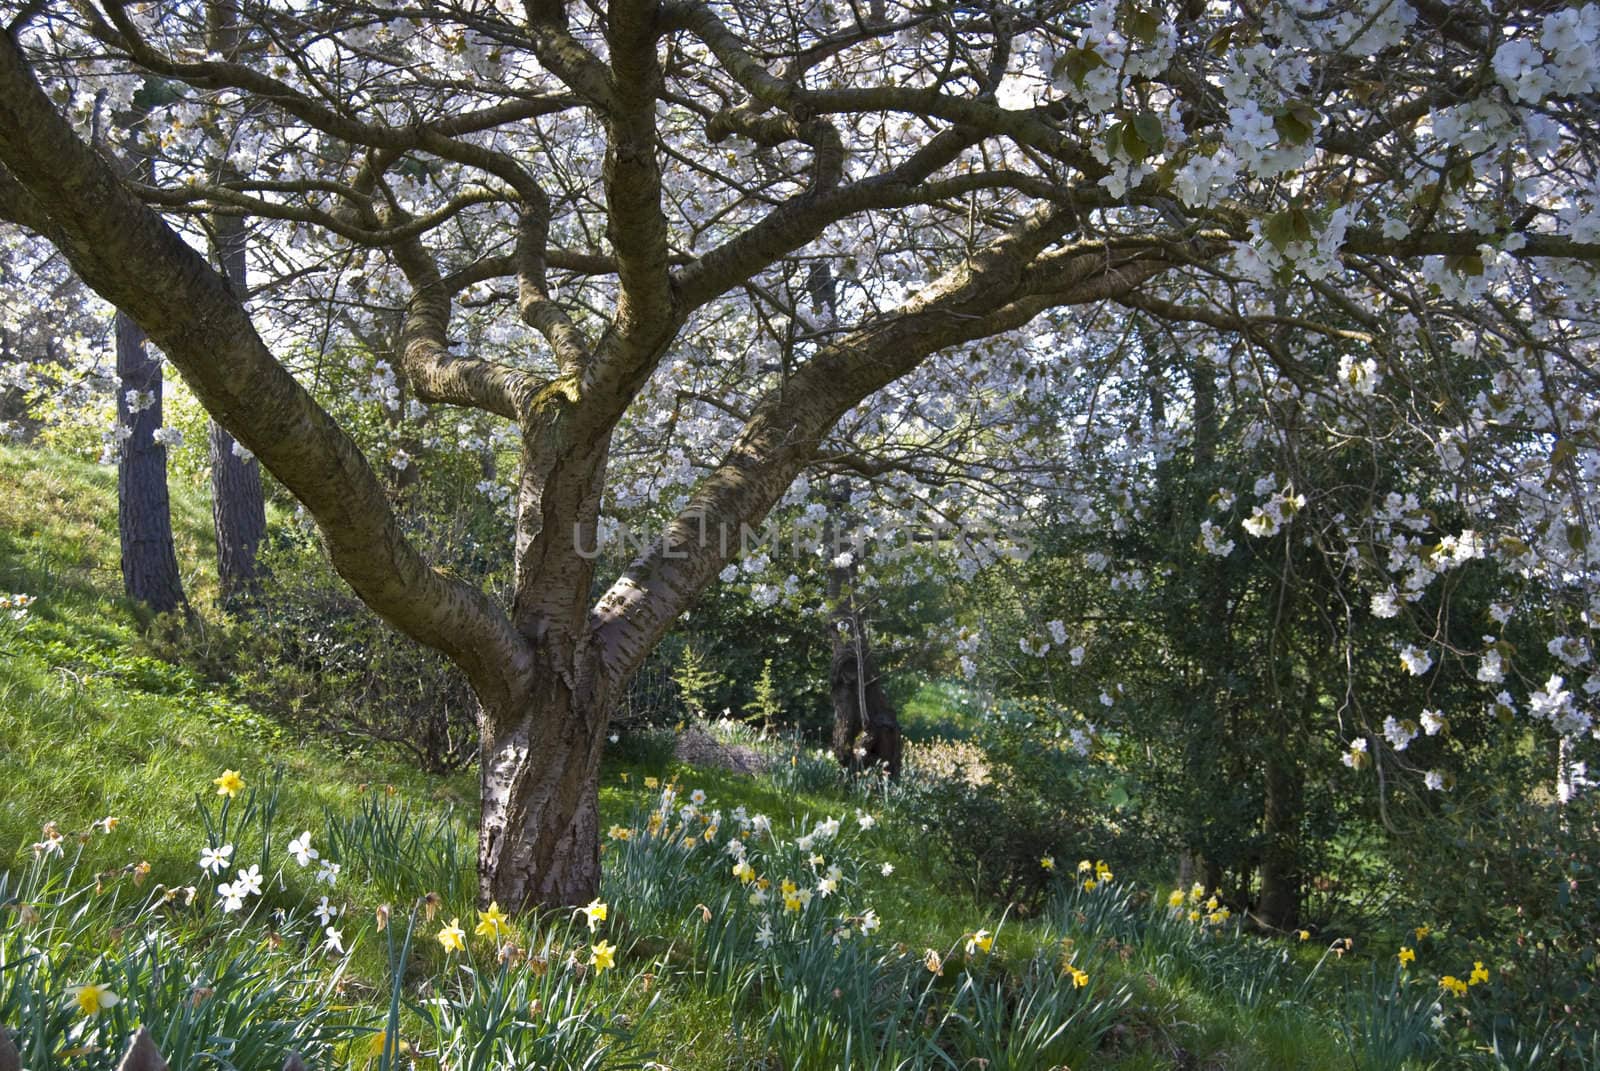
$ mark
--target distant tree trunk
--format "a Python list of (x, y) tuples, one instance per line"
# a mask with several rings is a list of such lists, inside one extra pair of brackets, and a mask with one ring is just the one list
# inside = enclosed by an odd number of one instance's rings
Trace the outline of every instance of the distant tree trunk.
[[(835, 564), (830, 568), (828, 592), (831, 607), (830, 624), (831, 639), (830, 690), (834, 712), (832, 744), (835, 756), (845, 769), (855, 771), (881, 764), (893, 776), (899, 776), (903, 746), (896, 710), (882, 688), (863, 618), (855, 601), (854, 579), (857, 563), (853, 560), (848, 564)], [(831, 537), (825, 541), (833, 552), (841, 550)], [(835, 492), (835, 504), (847, 496)]]
[(830, 671), (830, 686), (835, 714), (833, 740), (835, 754), (842, 765), (853, 771), (880, 765), (886, 768), (890, 776), (898, 776), (901, 767), (903, 744), (896, 711), (884, 692), (864, 634), (837, 638)]
[[(115, 316), (116, 365), (120, 383), (117, 399), (118, 424), (133, 431), (123, 443), (118, 465), (118, 516), (122, 574), (126, 595), (159, 614), (187, 607), (174, 547), (167, 482), (166, 447), (152, 435), (163, 424), (162, 364), (149, 355), (142, 330), (121, 311)], [(143, 403), (136, 413), (129, 402), (130, 391)]]
[(1256, 913), (1264, 925), (1280, 930), (1294, 929), (1299, 921), (1301, 882), (1299, 851), (1299, 832), (1302, 796), (1301, 773), (1283, 741), (1268, 754), (1265, 765), (1265, 795), (1263, 819), (1263, 849), (1260, 867), (1260, 896)]
[[(241, 450), (228, 432), (212, 420), (209, 427), (209, 449), (213, 514), (216, 538), (220, 592), (223, 606), (234, 611), (247, 607), (259, 592), (258, 552), (266, 530), (263, 492), (258, 461)], [(225, 277), (242, 303), (247, 293), (246, 269), (247, 234), (243, 220), (235, 216), (213, 216), (216, 252)]]

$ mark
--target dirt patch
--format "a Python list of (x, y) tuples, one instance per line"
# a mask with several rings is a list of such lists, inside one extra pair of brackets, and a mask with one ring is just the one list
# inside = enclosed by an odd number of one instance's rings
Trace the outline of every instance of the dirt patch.
[(771, 763), (768, 757), (748, 746), (722, 743), (698, 726), (691, 726), (679, 735), (674, 750), (674, 757), (677, 761), (694, 766), (720, 768), (736, 773), (753, 776), (765, 771)]

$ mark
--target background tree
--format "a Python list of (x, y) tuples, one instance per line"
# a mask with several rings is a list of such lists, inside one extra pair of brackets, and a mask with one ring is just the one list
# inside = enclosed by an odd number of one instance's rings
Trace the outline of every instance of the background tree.
[(147, 353), (143, 331), (129, 318), (120, 312), (115, 319), (116, 367), (118, 379), (117, 425), (128, 430), (118, 458), (118, 527), (121, 546), (121, 567), (126, 595), (159, 615), (187, 607), (173, 539), (167, 481), (166, 430), (163, 426), (162, 362)]

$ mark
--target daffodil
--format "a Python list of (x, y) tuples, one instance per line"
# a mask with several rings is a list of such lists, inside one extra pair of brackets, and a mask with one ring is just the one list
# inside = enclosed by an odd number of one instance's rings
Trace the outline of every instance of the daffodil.
[(608, 904), (597, 899), (579, 910), (586, 916), (588, 926), (592, 934), (596, 930), (598, 923), (605, 921), (608, 916)]
[(1402, 967), (1415, 961), (1416, 957), (1415, 951), (1408, 947), (1401, 947), (1397, 955), (1399, 963)]
[(465, 931), (459, 926), (459, 917), (452, 919), (448, 926), (443, 927), (437, 935), (437, 939), (446, 952), (465, 950)]
[(615, 947), (603, 940), (592, 946), (589, 963), (594, 967), (597, 974), (614, 966)]
[(246, 784), (238, 771), (229, 769), (224, 771), (222, 775), (214, 779), (213, 783), (217, 786), (217, 795), (225, 795), (231, 798), (244, 788)]
[(1047, 855), (1041, 858), (1040, 863), (1041, 867), (1047, 871), (1052, 871), (1056, 865), (1053, 856)]
[(226, 868), (233, 853), (233, 847), (230, 843), (214, 849), (209, 847), (202, 849), (199, 865), (202, 870), (211, 873), (219, 873)]
[(1067, 970), (1071, 977), (1075, 989), (1084, 987), (1089, 982), (1089, 977), (1086, 972), (1072, 965), (1068, 965)]
[(620, 825), (612, 825), (609, 830), (608, 835), (610, 839), (624, 841), (631, 839), (632, 835), (631, 829)]
[(923, 961), (925, 968), (931, 973), (937, 976), (942, 974), (943, 963), (942, 958), (937, 950), (931, 948), (926, 949)]
[(499, 909), (497, 901), (492, 901), (489, 909), (478, 911), (479, 919), (474, 931), (477, 935), (498, 938), (507, 923), (507, 916)]
[(1475, 985), (1489, 981), (1490, 975), (1482, 961), (1475, 961), (1474, 968), (1469, 976), (1468, 985)]
[(974, 955), (978, 950), (987, 953), (991, 951), (993, 943), (993, 937), (987, 930), (982, 929), (968, 935), (966, 942), (966, 951), (969, 956)]
[(1432, 933), (1431, 929), (1426, 923), (1415, 928), (1414, 932), (1416, 937), (1419, 942), (1427, 937)]
[(1185, 893), (1181, 890), (1176, 889), (1168, 896), (1168, 903), (1170, 908), (1181, 908), (1185, 901)]
[(1446, 975), (1440, 979), (1440, 987), (1459, 997), (1465, 996), (1469, 985), (1452, 975)]
[(105, 985), (89, 984), (75, 988), (71, 991), (78, 1006), (80, 1013), (86, 1016), (94, 1015), (115, 1006), (121, 999)]
[(1298, 937), (1301, 942), (1308, 941), (1311, 935), (1309, 930), (1302, 929), (1298, 931)]
[(747, 884), (754, 881), (756, 876), (754, 869), (747, 860), (740, 860), (732, 867), (732, 872), (735, 877), (739, 878), (742, 883)]

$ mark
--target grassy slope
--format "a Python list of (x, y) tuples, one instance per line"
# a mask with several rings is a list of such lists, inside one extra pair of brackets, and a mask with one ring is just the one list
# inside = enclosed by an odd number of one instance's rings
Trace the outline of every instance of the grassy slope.
[[(256, 779), (271, 761), (287, 768), (278, 829), (323, 828), (323, 808), (348, 813), (370, 785), (393, 784), (402, 796), (441, 813), (448, 799), (471, 799), (471, 775), (440, 782), (377, 754), (348, 754), (287, 740), (218, 687), (187, 671), (140, 655), (137, 622), (118, 592), (114, 471), (41, 453), (0, 446), (0, 590), (39, 596), (25, 634), (0, 625), (0, 872), (24, 859), (45, 820), (76, 830), (109, 813), (124, 819), (116, 834), (95, 839), (86, 849), (96, 870), (146, 859), (155, 880), (178, 885), (196, 879), (195, 798), (224, 767), (248, 770)], [(1126, 1068), (1171, 1067), (1181, 1051), (1185, 1066), (1225, 1068), (1349, 1067), (1329, 1030), (1294, 1008), (1277, 1009), (1271, 1000), (1254, 1009), (1206, 984), (1203, 970), (1129, 946), (1109, 959), (1134, 988), (1105, 1065)], [(958, 875), (944, 871), (919, 848), (917, 830), (887, 823), (871, 837), (863, 890), (884, 920), (883, 938), (911, 948), (951, 948), (968, 930), (996, 927), (1000, 912), (977, 901)], [(848, 814), (861, 801), (831, 792), (798, 792), (721, 772), (667, 767), (663, 761), (620, 755), (608, 760), (601, 792), (605, 823), (620, 821), (640, 803), (643, 777), (677, 775), (688, 788), (704, 788), (717, 806), (788, 817)], [(661, 1061), (679, 1068), (748, 1067), (762, 1046), (727, 1030), (734, 996), (664, 978), (643, 1035)], [(174, 519), (190, 592), (203, 596), (212, 587), (209, 507), (202, 498), (175, 488)], [(1057, 939), (1041, 925), (1012, 921), (1005, 925), (1003, 943), (1014, 958)], [(351, 968), (357, 976), (383, 973), (375, 946)], [(377, 889), (355, 889), (355, 907), (370, 909), (382, 898)], [(465, 836), (470, 815), (456, 807), (453, 820)], [(882, 861), (895, 865), (892, 878), (877, 874)], [(445, 907), (470, 917), (470, 902)]]

